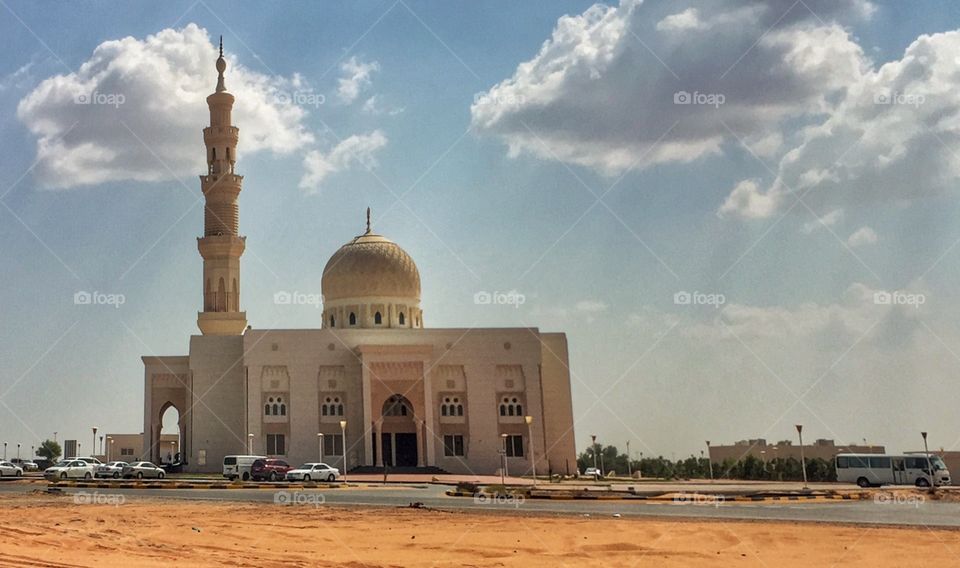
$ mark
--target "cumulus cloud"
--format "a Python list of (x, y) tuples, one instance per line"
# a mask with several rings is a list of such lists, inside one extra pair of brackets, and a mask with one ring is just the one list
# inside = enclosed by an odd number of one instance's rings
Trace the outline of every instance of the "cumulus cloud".
[(865, 226), (860, 228), (850, 235), (847, 241), (848, 246), (853, 247), (859, 247), (867, 245), (874, 244), (878, 241), (878, 236), (874, 230), (867, 226)]
[[(181, 29), (165, 29), (142, 40), (131, 37), (102, 42), (76, 72), (45, 79), (18, 103), (17, 118), (37, 137), (37, 166), (34, 171), (41, 188), (67, 188), (113, 181), (161, 181), (205, 172), (205, 156), (201, 128), (210, 121), (205, 98), (216, 88), (216, 49), (205, 30), (192, 23)], [(307, 88), (299, 77), (272, 77), (251, 70), (229, 57), (225, 84), (236, 97), (233, 123), (241, 125), (240, 155), (266, 150), (282, 154), (292, 152), (314, 140), (303, 124), (306, 113), (301, 107), (279, 102), (281, 94)]]
[(361, 93), (371, 85), (371, 75), (375, 72), (379, 71), (380, 67), (378, 61), (364, 62), (360, 60), (355, 56), (352, 56), (341, 64), (341, 71), (343, 75), (338, 81), (338, 89), (337, 94), (341, 101), (348, 104), (356, 100)]
[(367, 134), (350, 136), (337, 144), (326, 153), (316, 150), (311, 151), (306, 154), (303, 164), (305, 172), (299, 183), (299, 187), (309, 193), (314, 193), (318, 191), (322, 182), (330, 175), (347, 169), (354, 165), (359, 164), (367, 168), (372, 168), (376, 166), (375, 154), (389, 142), (387, 138), (379, 129)]
[(810, 234), (823, 228), (831, 227), (835, 225), (843, 219), (844, 212), (841, 208), (830, 212), (818, 218), (804, 224), (801, 229), (804, 234)]
[[(514, 74), (478, 97), (470, 109), (475, 130), (504, 140), (511, 156), (524, 154), (586, 166), (609, 175), (666, 162), (684, 163), (721, 152), (725, 142), (742, 140), (769, 156), (781, 145), (780, 128), (787, 119), (804, 120), (832, 109), (850, 84), (856, 84), (869, 65), (862, 51), (839, 22), (869, 16), (873, 5), (863, 0), (809, 0), (802, 5), (786, 0), (719, 0), (711, 3), (677, 2), (679, 11), (651, 23), (650, 10), (638, 0), (622, 0), (618, 6), (594, 5), (579, 15), (562, 17), (536, 56), (518, 66)], [(749, 206), (759, 208), (768, 215), (770, 206), (743, 194)]]

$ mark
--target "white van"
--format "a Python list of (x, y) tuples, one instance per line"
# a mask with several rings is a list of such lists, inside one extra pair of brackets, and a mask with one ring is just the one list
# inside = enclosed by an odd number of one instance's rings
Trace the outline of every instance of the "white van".
[(260, 459), (266, 459), (266, 456), (248, 455), (229, 455), (224, 457), (223, 464), (223, 476), (231, 480), (231, 481), (239, 478), (245, 481), (250, 480), (250, 475), (251, 467), (254, 461)]

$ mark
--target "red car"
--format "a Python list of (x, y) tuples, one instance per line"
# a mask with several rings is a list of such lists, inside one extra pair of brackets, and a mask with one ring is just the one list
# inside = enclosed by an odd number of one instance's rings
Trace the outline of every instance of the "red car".
[(255, 460), (251, 466), (251, 478), (254, 480), (264, 480), (275, 481), (284, 479), (287, 471), (293, 468), (288, 463), (279, 459), (259, 459)]

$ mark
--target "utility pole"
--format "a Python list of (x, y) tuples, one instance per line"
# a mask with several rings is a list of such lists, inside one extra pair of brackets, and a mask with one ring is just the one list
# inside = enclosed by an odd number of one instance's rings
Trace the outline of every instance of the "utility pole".
[(803, 443), (802, 438), (802, 425), (798, 424), (795, 426), (797, 430), (800, 444), (801, 464), (803, 476), (803, 483), (804, 481), (803, 489), (808, 490), (807, 474), (805, 466), (805, 460)]

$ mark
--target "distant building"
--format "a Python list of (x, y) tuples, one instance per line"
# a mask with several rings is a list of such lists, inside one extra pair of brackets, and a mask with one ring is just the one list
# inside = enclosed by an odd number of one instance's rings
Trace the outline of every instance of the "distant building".
[(63, 451), (63, 458), (70, 458), (77, 457), (77, 440), (64, 440)]
[[(731, 445), (710, 446), (710, 460), (715, 463), (722, 463), (727, 460), (739, 461), (751, 455), (756, 458), (765, 461), (793, 458), (799, 460), (801, 456), (799, 445), (794, 445), (791, 440), (780, 441), (775, 444), (768, 444), (765, 439), (749, 439), (738, 441)], [(819, 439), (811, 444), (803, 446), (803, 453), (805, 458), (810, 459), (818, 458), (826, 460), (830, 460), (839, 453), (873, 453), (880, 454), (885, 453), (885, 447), (876, 445), (859, 445), (855, 444), (837, 445), (831, 439)]]
[[(145, 449), (143, 433), (138, 434), (108, 434), (106, 438), (106, 448), (104, 457), (106, 461), (123, 461), (127, 462), (142, 461), (151, 461), (150, 448)], [(178, 434), (164, 434), (160, 436), (159, 450), (160, 458), (158, 462), (176, 461), (176, 457), (180, 450)]]

